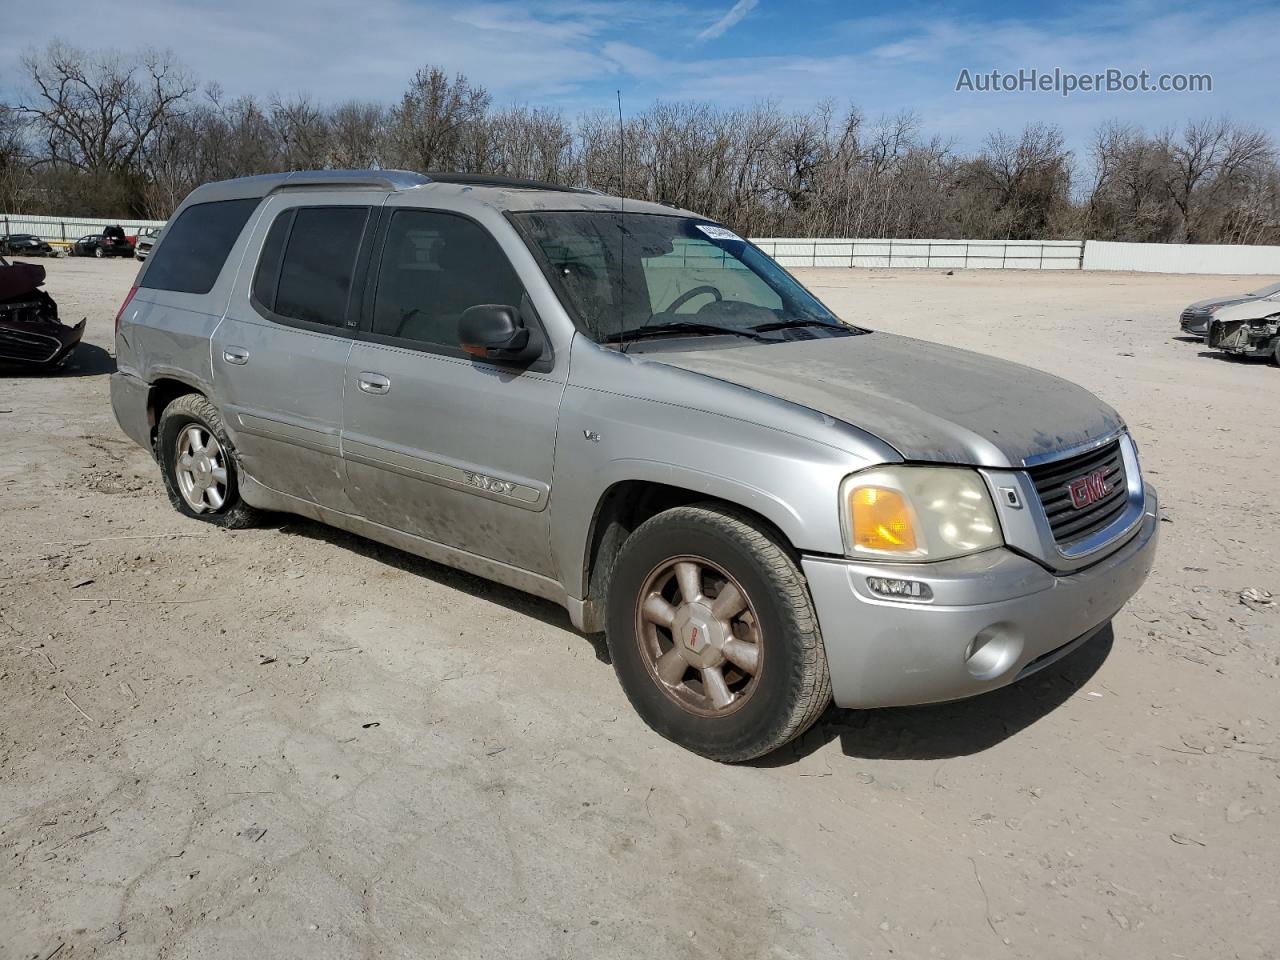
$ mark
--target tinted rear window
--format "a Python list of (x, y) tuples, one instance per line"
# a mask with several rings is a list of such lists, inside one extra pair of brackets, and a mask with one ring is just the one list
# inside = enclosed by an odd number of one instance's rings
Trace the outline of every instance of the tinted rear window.
[(344, 324), (355, 266), (368, 215), (368, 207), (316, 207), (285, 211), (274, 223), (265, 242), (254, 285), (254, 299), (268, 310), (284, 318), (333, 326)]
[(260, 197), (198, 204), (188, 207), (170, 227), (164, 241), (151, 256), (141, 282), (142, 287), (185, 293), (206, 294), (211, 290), (231, 249), (248, 219), (260, 202)]

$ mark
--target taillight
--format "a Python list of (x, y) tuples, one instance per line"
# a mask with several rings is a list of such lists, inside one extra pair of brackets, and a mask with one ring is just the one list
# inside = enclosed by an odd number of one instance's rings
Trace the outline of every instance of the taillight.
[(137, 291), (138, 287), (134, 285), (129, 291), (124, 301), (118, 311), (115, 317), (115, 330), (118, 334), (121, 319), (124, 313)]

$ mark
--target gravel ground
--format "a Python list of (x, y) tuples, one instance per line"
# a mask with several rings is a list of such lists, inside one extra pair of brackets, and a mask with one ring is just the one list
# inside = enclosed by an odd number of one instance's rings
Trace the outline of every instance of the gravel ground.
[(695, 758), (653, 735), (634, 717), (593, 641), (575, 633), (558, 607), (303, 520), (233, 534), (181, 519), (167, 504), (153, 462), (119, 433), (107, 404), (112, 318), (135, 273), (131, 262), (52, 261), (48, 286), (68, 318), (89, 317), (88, 342), (75, 365), (54, 378), (0, 376), (0, 957), (15, 958), (645, 957), (1276, 957), (1280, 902), (1279, 604), (1253, 609), (1238, 598), (1246, 587), (1280, 592), (1276, 487), (1280, 369), (1222, 359), (1175, 335), (1177, 311), (1189, 300), (1258, 284), (1249, 278), (1019, 272), (799, 271), (849, 319), (1018, 360), (1083, 383), (1126, 414), (1168, 513), (1156, 572), (1103, 639), (1024, 684), (960, 704), (856, 713), (832, 711), (803, 740), (762, 764), (726, 768)]

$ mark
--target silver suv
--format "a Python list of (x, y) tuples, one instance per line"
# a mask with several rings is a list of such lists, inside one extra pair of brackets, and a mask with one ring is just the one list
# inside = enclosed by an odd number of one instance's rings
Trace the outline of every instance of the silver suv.
[(660, 734), (707, 757), (736, 762), (766, 754), (804, 731), (830, 703), (860, 708), (954, 700), (1012, 683), (1068, 654), (1097, 634), (1145, 580), (1154, 557), (1158, 508), (1121, 417), (1082, 388), (1025, 367), (844, 323), (762, 252), (727, 229), (691, 212), (523, 181), (376, 171), (277, 174), (209, 184), (189, 195), (159, 238), (118, 318), (112, 404), (123, 431), (156, 455), (173, 505), (186, 516), (236, 528), (271, 510), (300, 514), (558, 602), (581, 631), (604, 631), (619, 681), (638, 712)]

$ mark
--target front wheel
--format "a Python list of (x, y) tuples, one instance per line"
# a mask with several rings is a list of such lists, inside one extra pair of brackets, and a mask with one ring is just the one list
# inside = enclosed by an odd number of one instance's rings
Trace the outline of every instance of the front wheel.
[(767, 754), (807, 730), (830, 702), (830, 681), (823, 644), (804, 578), (789, 552), (749, 516), (719, 505), (696, 505), (671, 509), (642, 524), (623, 545), (611, 575), (608, 596), (608, 645), (618, 679), (636, 711), (659, 734), (696, 753), (722, 762), (740, 762)]
[(243, 528), (253, 525), (261, 515), (240, 497), (238, 467), (234, 449), (226, 435), (218, 409), (206, 398), (194, 393), (179, 397), (166, 407), (158, 425), (157, 452), (167, 493), (172, 504), (181, 514), (227, 528)]

